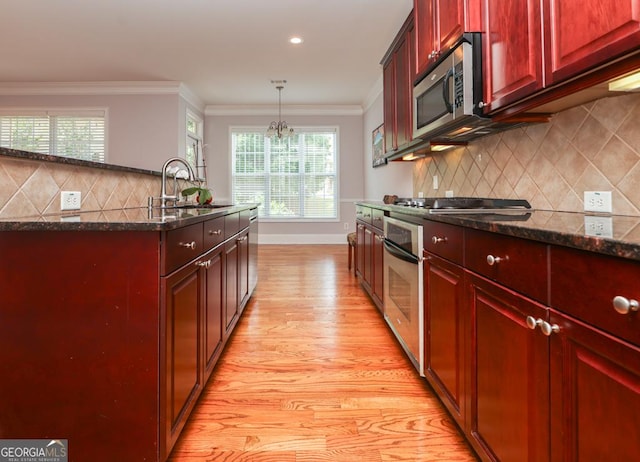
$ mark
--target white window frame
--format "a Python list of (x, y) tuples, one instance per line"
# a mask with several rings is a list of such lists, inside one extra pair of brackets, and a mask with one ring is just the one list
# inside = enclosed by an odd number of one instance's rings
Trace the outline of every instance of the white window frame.
[[(206, 179), (206, 174), (205, 167), (206, 163), (202, 160), (204, 155), (203, 142), (204, 119), (189, 109), (187, 109), (185, 119), (185, 158), (191, 165), (197, 177)], [(196, 146), (195, 158), (197, 166), (189, 158), (188, 152), (190, 147), (195, 144)], [(194, 121), (196, 126), (196, 134), (193, 133), (188, 130), (189, 120)], [(196, 161), (200, 158), (200, 162)]]
[[(108, 160), (108, 107), (75, 107), (53, 108), (42, 108), (44, 107), (32, 108), (17, 107), (15, 108), (4, 108), (0, 109), (0, 117), (45, 117), (50, 118), (49, 127), (49, 142), (47, 152), (41, 153), (58, 157), (86, 161), (90, 160), (71, 156), (66, 156), (57, 152), (58, 146), (56, 132), (56, 117), (76, 117), (80, 118), (91, 117), (103, 118), (104, 138), (102, 160), (97, 161), (91, 160), (90, 162), (106, 163)], [(3, 147), (12, 148), (12, 147), (3, 145)]]
[[(319, 125), (317, 126), (299, 126), (293, 127), (295, 132), (301, 133), (322, 132), (331, 132), (335, 133), (336, 140), (335, 145), (335, 177), (336, 187), (335, 191), (336, 217), (321, 218), (287, 217), (260, 216), (261, 222), (284, 223), (331, 223), (340, 222), (340, 156), (340, 133), (339, 126), (329, 125)], [(229, 173), (231, 180), (231, 197), (233, 201), (235, 195), (234, 186), (235, 182), (233, 178), (235, 174), (234, 169), (233, 134), (241, 132), (262, 132), (266, 134), (266, 126), (229, 126)]]

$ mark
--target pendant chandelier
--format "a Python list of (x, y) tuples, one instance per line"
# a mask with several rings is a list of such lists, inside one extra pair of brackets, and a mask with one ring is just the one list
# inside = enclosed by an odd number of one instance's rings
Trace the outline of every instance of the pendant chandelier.
[(266, 133), (267, 137), (276, 137), (280, 139), (294, 136), (294, 132), (293, 128), (289, 128), (286, 121), (283, 121), (281, 115), (281, 93), (285, 83), (286, 83), (286, 80), (272, 80), (271, 83), (276, 85), (276, 89), (278, 90), (278, 121), (272, 121), (269, 126)]

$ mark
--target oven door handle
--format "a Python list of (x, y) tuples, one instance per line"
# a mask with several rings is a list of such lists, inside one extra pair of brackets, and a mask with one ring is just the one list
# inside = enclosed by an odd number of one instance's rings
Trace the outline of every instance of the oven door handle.
[(386, 238), (383, 238), (383, 243), (385, 250), (394, 256), (402, 260), (410, 263), (417, 264), (420, 262), (419, 258), (396, 245), (391, 241)]

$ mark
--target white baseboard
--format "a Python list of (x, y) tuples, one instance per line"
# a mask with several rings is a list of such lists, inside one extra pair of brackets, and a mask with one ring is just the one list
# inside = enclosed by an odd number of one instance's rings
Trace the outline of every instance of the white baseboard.
[(341, 234), (259, 234), (258, 237), (258, 243), (261, 244), (343, 244), (347, 245), (347, 233)]

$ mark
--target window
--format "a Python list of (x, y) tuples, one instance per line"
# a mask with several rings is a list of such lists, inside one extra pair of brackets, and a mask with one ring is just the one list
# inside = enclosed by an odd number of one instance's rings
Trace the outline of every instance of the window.
[(96, 162), (105, 162), (105, 110), (93, 111), (78, 110), (80, 111), (34, 111), (30, 114), (20, 113), (5, 115), (0, 113), (0, 146), (20, 150)]
[(337, 171), (337, 129), (311, 129), (297, 130), (291, 139), (266, 138), (263, 128), (259, 129), (232, 129), (232, 194), (234, 203), (260, 203), (259, 216), (265, 218), (286, 219), (337, 220), (338, 186)]
[(203, 123), (201, 119), (189, 111), (187, 111), (186, 120), (186, 145), (185, 156), (187, 161), (192, 167), (197, 176), (201, 178), (205, 178), (204, 164), (204, 160), (202, 157), (202, 139)]

